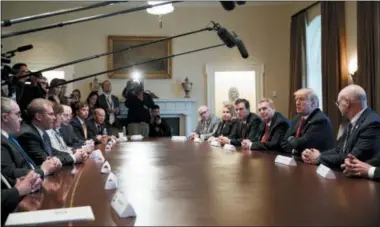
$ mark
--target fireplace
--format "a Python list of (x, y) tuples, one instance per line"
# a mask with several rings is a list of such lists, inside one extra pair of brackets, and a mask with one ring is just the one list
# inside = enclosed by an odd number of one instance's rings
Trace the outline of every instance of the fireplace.
[(166, 122), (169, 126), (171, 128), (172, 136), (179, 136), (180, 134), (180, 117), (168, 117), (162, 116), (162, 117)]

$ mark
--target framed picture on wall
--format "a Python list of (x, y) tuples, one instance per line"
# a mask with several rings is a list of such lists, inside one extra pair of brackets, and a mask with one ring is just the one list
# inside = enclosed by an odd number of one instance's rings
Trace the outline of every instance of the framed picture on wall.
[[(140, 63), (172, 55), (172, 45), (171, 40), (168, 40), (135, 48), (131, 50), (119, 52), (108, 56), (107, 64), (108, 66), (108, 70), (127, 66), (131, 66), (108, 74), (109, 78), (122, 79), (130, 79), (133, 72), (137, 71), (141, 73), (144, 79), (171, 79), (172, 65), (171, 59), (161, 60), (143, 64), (139, 64)], [(166, 37), (149, 37), (127, 36), (108, 36), (108, 52), (115, 51), (129, 47), (165, 38)], [(136, 67), (132, 65), (138, 64)]]

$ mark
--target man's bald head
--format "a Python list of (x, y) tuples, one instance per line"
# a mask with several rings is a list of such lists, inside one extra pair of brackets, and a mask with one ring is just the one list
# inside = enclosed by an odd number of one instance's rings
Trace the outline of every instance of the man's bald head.
[(105, 119), (105, 113), (104, 109), (100, 108), (96, 108), (95, 111), (95, 121), (99, 124), (103, 124)]
[(62, 115), (63, 117), (62, 122), (65, 126), (66, 125), (70, 124), (72, 117), (72, 110), (70, 106), (66, 105), (62, 105), (63, 109), (63, 113)]
[(345, 116), (350, 120), (355, 116), (362, 110), (366, 108), (367, 108), (367, 100), (366, 93), (363, 88), (357, 85), (349, 85), (340, 91), (338, 96), (337, 105), (343, 117), (344, 116)]

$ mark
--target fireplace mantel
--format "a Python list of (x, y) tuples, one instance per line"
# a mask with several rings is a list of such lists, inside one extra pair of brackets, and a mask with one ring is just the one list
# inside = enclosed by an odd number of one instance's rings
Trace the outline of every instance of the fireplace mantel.
[[(160, 107), (160, 111), (161, 115), (163, 118), (176, 116), (180, 117), (181, 115), (185, 116), (185, 128), (186, 136), (190, 135), (195, 126), (195, 122), (193, 122), (193, 118), (192, 116), (195, 112), (195, 110), (196, 100), (192, 99), (183, 98), (179, 99), (154, 99), (155, 104), (159, 105)], [(121, 106), (120, 107), (121, 113), (120, 117), (123, 118), (127, 118), (128, 109), (125, 107), (124, 102), (121, 102)]]

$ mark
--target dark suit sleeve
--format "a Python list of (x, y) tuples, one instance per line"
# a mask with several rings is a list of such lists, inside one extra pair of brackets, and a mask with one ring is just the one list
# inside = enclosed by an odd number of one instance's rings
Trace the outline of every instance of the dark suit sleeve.
[(24, 150), (35, 163), (35, 164), (40, 166), (45, 160), (46, 159), (48, 155), (46, 153), (43, 149), (40, 143), (41, 139), (37, 138), (36, 137), (34, 133), (26, 132), (20, 135), (17, 139), (20, 144)]
[(167, 123), (164, 119), (162, 119), (161, 126), (161, 128), (163, 132), (163, 136), (166, 137), (171, 137), (172, 133), (171, 134), (171, 129)]
[(82, 134), (82, 126), (73, 121), (71, 124), (72, 124), (72, 127), (75, 134), (78, 139), (79, 137), (79, 139), (84, 141), (85, 139), (83, 135)]
[(250, 141), (258, 141), (259, 139), (259, 128), (262, 121), (259, 117), (257, 117), (251, 122), (250, 126), (249, 133), (247, 137)]
[(275, 128), (275, 130), (273, 136), (272, 136), (270, 141), (262, 143), (259, 139), (257, 142), (253, 142), (251, 146), (251, 150), (279, 150), (281, 147), (281, 143), (286, 133), (288, 128), (288, 124), (285, 122), (283, 122)]
[(95, 140), (97, 135), (97, 132), (95, 127), (93, 127), (93, 124), (89, 122), (86, 123), (87, 127), (87, 135), (88, 139), (92, 139)]
[(359, 138), (357, 138), (356, 142), (352, 150), (344, 153), (335, 151), (335, 154), (331, 153), (326, 153), (328, 154), (321, 153), (320, 162), (326, 165), (331, 166), (338, 166), (343, 163), (347, 153), (349, 153), (356, 157), (362, 161), (368, 161), (362, 159), (367, 156), (374, 150), (375, 150), (377, 145), (380, 138), (379, 132), (380, 128), (378, 124), (374, 124), (368, 126), (363, 129), (363, 131), (358, 134)]
[(10, 189), (2, 189), (1, 191), (1, 195), (2, 221), (2, 225), (5, 223), (8, 216), (11, 213), (16, 209), (20, 201), (20, 197), (17, 188), (14, 187)]
[(117, 108), (119, 108), (120, 104), (118, 97), (114, 96), (112, 96), (114, 99), (114, 106)]
[(52, 149), (52, 155), (55, 156), (61, 161), (62, 165), (70, 165), (74, 163), (74, 161), (70, 154), (62, 151), (57, 150), (53, 148)]
[(376, 167), (374, 175), (373, 180), (378, 181), (380, 181), (380, 167)]
[(17, 168), (11, 157), (10, 152), (11, 154), (10, 148), (7, 146), (3, 146), (2, 144), (1, 149), (1, 173), (8, 177), (14, 179), (27, 175), (27, 174), (30, 170), (31, 169), (25, 168)]

